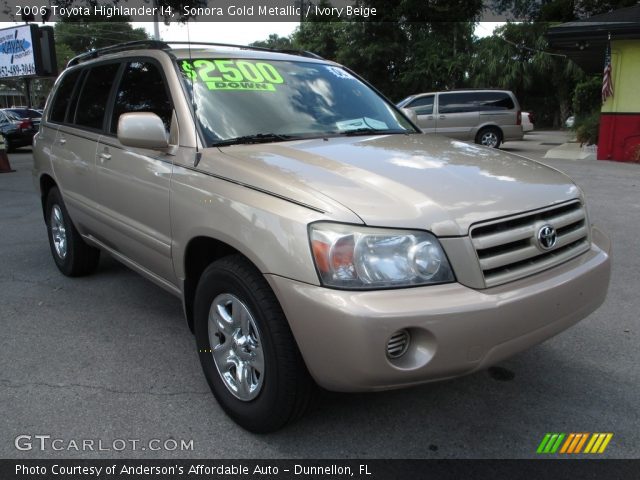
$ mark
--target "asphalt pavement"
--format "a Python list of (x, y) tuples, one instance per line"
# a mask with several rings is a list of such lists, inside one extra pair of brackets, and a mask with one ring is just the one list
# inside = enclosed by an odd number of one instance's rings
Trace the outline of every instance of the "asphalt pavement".
[[(638, 458), (640, 454), (640, 323), (640, 165), (600, 161), (542, 160), (573, 177), (586, 193), (592, 221), (611, 234), (614, 248), (612, 281), (608, 298), (599, 310), (568, 331), (501, 364), (497, 368), (454, 380), (397, 391), (371, 394), (341, 394), (321, 392), (313, 409), (301, 421), (269, 436), (247, 433), (227, 418), (210, 393), (200, 369), (193, 338), (183, 318), (180, 301), (104, 255), (97, 274), (76, 280), (60, 275), (51, 258), (39, 200), (32, 183), (30, 150), (9, 155), (15, 173), (0, 174), (0, 427), (0, 458), (429, 458), (535, 458), (535, 451), (546, 432), (612, 432), (613, 438), (602, 458)], [(521, 142), (506, 143), (503, 150), (541, 160), (547, 149), (568, 139), (565, 132), (532, 132)], [(94, 450), (85, 448), (89, 439)]]

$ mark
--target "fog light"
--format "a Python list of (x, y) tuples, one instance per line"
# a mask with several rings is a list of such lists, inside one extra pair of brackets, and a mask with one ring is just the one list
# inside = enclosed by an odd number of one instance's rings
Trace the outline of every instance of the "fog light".
[(391, 359), (396, 359), (400, 357), (405, 354), (409, 346), (410, 342), (410, 336), (408, 330), (399, 330), (391, 336), (387, 344), (387, 356)]

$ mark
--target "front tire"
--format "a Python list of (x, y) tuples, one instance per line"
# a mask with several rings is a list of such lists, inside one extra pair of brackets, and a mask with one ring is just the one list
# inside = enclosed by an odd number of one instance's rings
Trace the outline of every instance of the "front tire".
[(99, 263), (100, 250), (86, 244), (73, 224), (57, 187), (53, 187), (48, 193), (45, 205), (45, 216), (49, 242), (53, 258), (59, 270), (66, 276), (74, 277), (87, 275), (95, 271)]
[(475, 143), (492, 148), (498, 148), (502, 142), (502, 133), (499, 128), (493, 127), (486, 127), (481, 129), (476, 136)]
[(262, 275), (250, 262), (240, 255), (232, 255), (212, 263), (202, 274), (195, 294), (194, 313), (196, 342), (203, 371), (214, 395), (225, 412), (242, 427), (252, 432), (263, 433), (277, 430), (301, 416), (309, 405), (313, 383), (307, 371), (284, 314), (273, 292)]

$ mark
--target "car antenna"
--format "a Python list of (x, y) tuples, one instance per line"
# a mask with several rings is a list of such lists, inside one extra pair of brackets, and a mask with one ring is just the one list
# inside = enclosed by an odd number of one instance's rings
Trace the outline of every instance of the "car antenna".
[(194, 128), (195, 150), (196, 148), (194, 163), (194, 167), (197, 167), (201, 159), (202, 154), (199, 150), (198, 141), (198, 137), (196, 109), (195, 92), (195, 82), (194, 82), (196, 73), (193, 69), (193, 63), (191, 47), (190, 34), (189, 20), (187, 18), (187, 33), (188, 45), (189, 61), (191, 69), (191, 73), (190, 78), (192, 84), (191, 93), (191, 100), (194, 118)]

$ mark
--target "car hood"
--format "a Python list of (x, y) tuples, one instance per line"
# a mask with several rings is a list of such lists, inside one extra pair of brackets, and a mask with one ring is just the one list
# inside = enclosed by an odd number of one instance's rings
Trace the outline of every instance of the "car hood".
[(334, 211), (348, 209), (369, 225), (427, 229), (441, 236), (467, 235), (471, 223), (547, 206), (580, 197), (580, 190), (568, 177), (547, 166), (519, 156), (438, 136), (414, 134), (403, 135), (337, 137), (253, 145), (239, 145), (205, 150), (200, 168), (249, 186), (316, 207), (330, 214)]

